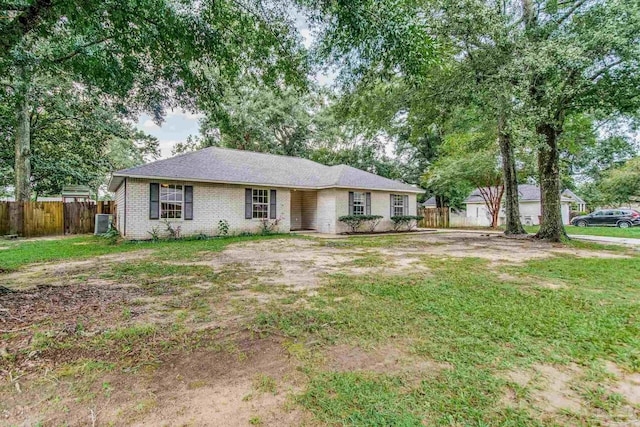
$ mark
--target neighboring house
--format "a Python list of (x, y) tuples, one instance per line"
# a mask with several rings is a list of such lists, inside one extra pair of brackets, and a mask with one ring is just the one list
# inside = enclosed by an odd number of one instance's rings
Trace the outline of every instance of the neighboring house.
[(180, 228), (183, 235), (202, 233), (209, 235), (217, 235), (219, 221), (227, 221), (231, 232), (258, 232), (262, 220), (278, 221), (277, 230), (281, 232), (296, 230), (314, 230), (324, 233), (340, 233), (349, 229), (337, 219), (341, 216), (352, 214), (368, 214), (384, 216), (377, 230), (392, 229), (391, 215), (416, 215), (416, 196), (424, 190), (345, 165), (327, 166), (306, 159), (215, 147), (211, 147), (113, 173), (108, 190), (116, 193), (117, 227), (127, 239), (148, 239), (154, 226), (162, 230), (165, 219)]
[(562, 196), (570, 200), (571, 202), (571, 207), (573, 207), (576, 209), (571, 209), (580, 212), (586, 212), (586, 202), (569, 189), (566, 189), (562, 192)]
[(432, 197), (428, 199), (424, 202), (420, 204), (420, 206), (426, 209), (433, 209), (437, 208), (436, 198), (437, 197), (433, 196)]
[[(518, 186), (520, 215), (521, 215), (521, 222), (525, 225), (537, 225), (541, 222), (539, 218), (542, 214), (540, 199), (540, 187), (533, 185), (523, 184)], [(475, 225), (484, 226), (490, 226), (491, 222), (491, 216), (478, 188), (465, 200), (466, 208), (466, 217), (474, 221)], [(563, 224), (570, 224), (570, 207), (572, 200), (563, 195), (561, 197), (561, 209)], [(499, 217), (499, 224), (506, 222), (504, 208), (502, 206)]]
[[(60, 196), (40, 196), (36, 194), (32, 195), (36, 197), (34, 201), (43, 202), (86, 202), (95, 203), (95, 201), (91, 199), (90, 190), (88, 186), (76, 185), (64, 186)], [(7, 202), (14, 202), (15, 198), (11, 195), (6, 197), (0, 197), (0, 201)], [(14, 192), (13, 187), (11, 187), (9, 192)]]
[(61, 192), (62, 202), (92, 202), (90, 190), (89, 186), (79, 185), (64, 186)]

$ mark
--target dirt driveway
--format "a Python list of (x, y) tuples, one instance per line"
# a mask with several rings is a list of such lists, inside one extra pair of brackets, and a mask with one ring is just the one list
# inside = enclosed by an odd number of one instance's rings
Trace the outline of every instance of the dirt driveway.
[[(279, 310), (308, 310), (309, 301), (335, 277), (392, 277), (413, 274), (432, 275), (432, 260), (475, 258), (488, 261), (489, 269), (560, 255), (611, 258), (626, 257), (625, 253), (579, 249), (527, 240), (508, 239), (500, 236), (462, 233), (442, 233), (368, 238), (328, 240), (289, 238), (233, 243), (220, 252), (196, 251), (185, 257), (160, 257), (152, 250), (136, 251), (84, 260), (31, 265), (1, 277), (5, 286), (16, 291), (0, 295), (2, 314), (1, 366), (6, 381), (0, 389), (0, 417), (9, 425), (34, 423), (81, 425), (239, 425), (318, 425), (318, 420), (299, 407), (295, 397), (306, 387), (309, 369), (382, 371), (430, 377), (453, 368), (449, 363), (417, 359), (399, 346), (365, 350), (346, 344), (322, 347), (291, 332), (276, 332), (288, 325), (272, 324)], [(340, 302), (344, 297), (335, 295), (330, 301)], [(271, 328), (268, 335), (256, 324)]]

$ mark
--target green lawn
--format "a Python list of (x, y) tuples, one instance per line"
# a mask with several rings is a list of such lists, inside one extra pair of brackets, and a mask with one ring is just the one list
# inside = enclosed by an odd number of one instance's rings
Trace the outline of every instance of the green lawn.
[[(570, 235), (579, 235), (602, 236), (612, 237), (635, 238), (640, 238), (640, 226), (623, 229), (616, 227), (587, 227), (565, 226), (566, 232)], [(527, 226), (525, 228), (528, 233), (536, 233), (540, 227), (536, 226)]]
[(229, 244), (242, 241), (278, 237), (283, 237), (283, 235), (272, 235), (270, 236), (250, 236), (215, 238), (203, 240), (153, 241), (120, 242), (115, 245), (103, 237), (87, 236), (53, 239), (31, 240), (0, 240), (0, 272), (13, 270), (27, 264), (38, 262), (47, 262), (61, 260), (85, 259), (97, 256), (141, 250), (153, 250), (158, 257), (183, 259), (198, 251), (219, 251)]
[[(27, 395), (18, 393), (12, 383), (0, 387), (0, 410), (12, 412), (14, 404), (27, 407), (44, 424), (86, 423), (86, 418), (68, 418), (95, 406), (124, 424), (136, 423), (202, 388), (201, 403), (216, 395), (210, 389), (229, 375), (236, 381), (248, 380), (254, 387), (223, 404), (260, 408), (261, 396), (286, 396), (284, 406), (250, 414), (249, 424), (280, 425), (279, 419), (262, 418), (293, 410), (300, 411), (310, 425), (403, 426), (533, 426), (629, 424), (637, 413), (605, 368), (607, 362), (626, 374), (640, 371), (640, 255), (622, 248), (611, 251), (598, 245), (580, 244), (562, 253), (510, 263), (479, 257), (478, 252), (507, 255), (535, 250), (563, 250), (564, 246), (467, 235), (447, 241), (438, 235), (413, 238), (394, 236), (323, 241), (290, 239), (266, 242), (276, 236), (111, 245), (94, 237), (10, 243), (0, 254), (0, 262), (4, 269), (19, 269), (30, 263), (58, 259), (82, 259), (117, 252), (151, 249), (147, 258), (133, 258), (110, 264), (99, 263), (66, 273), (65, 284), (79, 289), (65, 298), (45, 296), (37, 307), (50, 313), (24, 311), (19, 317), (35, 316), (35, 323), (17, 323), (16, 331), (0, 335), (11, 351), (0, 364), (18, 376)], [(296, 289), (282, 283), (296, 268), (318, 276), (317, 286)], [(218, 252), (231, 243), (251, 242), (243, 261), (220, 259)], [(543, 399), (559, 395), (579, 401), (580, 409), (550, 409)], [(96, 304), (89, 280), (101, 280), (105, 301)], [(282, 262), (259, 264), (260, 258), (282, 250)], [(416, 262), (402, 271), (392, 269), (394, 265), (406, 265), (407, 258)], [(60, 278), (41, 276), (37, 285)], [(168, 424), (182, 424), (184, 419), (164, 419)], [(37, 365), (40, 357), (57, 363)], [(117, 291), (130, 293), (122, 298), (109, 294)], [(272, 352), (264, 349), (265, 342), (277, 347)], [(260, 245), (269, 245), (268, 253), (259, 251)], [(550, 381), (556, 388), (545, 394)], [(15, 309), (5, 300), (3, 308)], [(56, 301), (65, 303), (59, 312)], [(7, 296), (20, 298), (20, 291)]]

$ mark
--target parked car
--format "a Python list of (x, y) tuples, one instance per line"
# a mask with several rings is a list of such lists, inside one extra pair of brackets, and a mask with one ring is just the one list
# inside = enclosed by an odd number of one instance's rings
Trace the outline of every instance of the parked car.
[(616, 209), (607, 209), (595, 211), (587, 215), (574, 217), (571, 221), (572, 225), (580, 227), (593, 226), (616, 226), (622, 228), (627, 228), (633, 226), (640, 226), (640, 213), (634, 209), (622, 208)]

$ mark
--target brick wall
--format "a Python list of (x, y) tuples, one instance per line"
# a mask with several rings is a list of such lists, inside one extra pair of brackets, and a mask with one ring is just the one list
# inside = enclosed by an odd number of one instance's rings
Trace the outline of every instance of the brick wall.
[[(163, 219), (157, 220), (149, 220), (149, 200), (150, 182), (184, 185), (193, 185), (193, 220), (173, 219), (169, 220), (174, 227), (180, 226), (182, 235), (186, 236), (201, 233), (208, 235), (218, 235), (218, 222), (223, 219), (229, 223), (230, 233), (247, 232), (258, 232), (260, 227), (260, 221), (256, 219), (245, 219), (245, 190), (248, 186), (233, 185), (163, 181), (154, 181), (143, 179), (127, 178), (126, 229), (121, 228), (120, 232), (126, 232), (126, 239), (149, 239), (152, 228), (157, 227), (164, 233), (166, 228)], [(290, 190), (285, 188), (274, 188), (277, 192), (277, 217), (282, 218), (277, 231), (286, 232), (290, 231)], [(118, 210), (124, 209), (124, 203), (118, 201)], [(121, 186), (117, 194), (125, 187)], [(251, 188), (267, 188), (255, 186)]]

